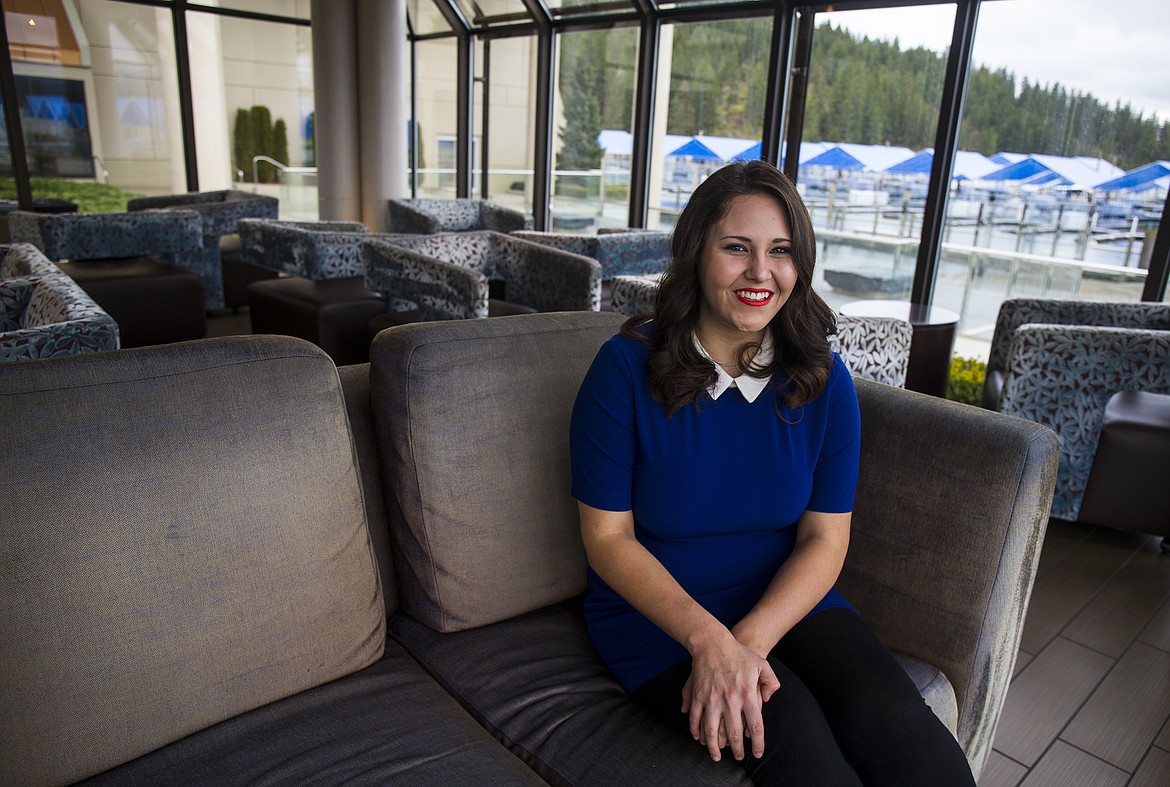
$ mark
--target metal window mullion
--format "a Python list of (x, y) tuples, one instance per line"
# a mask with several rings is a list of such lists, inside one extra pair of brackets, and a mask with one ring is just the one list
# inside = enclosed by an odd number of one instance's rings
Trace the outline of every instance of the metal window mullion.
[(778, 0), (773, 18), (768, 79), (761, 143), (761, 157), (779, 166), (780, 160), (781, 142), (786, 114), (785, 101), (792, 50), (792, 38), (794, 11), (789, 0)]
[(5, 20), (0, 17), (0, 88), (3, 92), (3, 105), (8, 136), (10, 158), (17, 194), (19, 207), (23, 210), (32, 210), (32, 196), (30, 176), (26, 155), (22, 125), (19, 112), (19, 102), (16, 91), (14, 74)]
[(629, 189), (628, 226), (632, 228), (642, 228), (646, 226), (648, 210), (647, 200), (650, 173), (649, 156), (653, 125), (657, 75), (660, 20), (646, 0), (636, 0), (642, 14), (638, 59)]
[(188, 42), (186, 20), (186, 0), (176, 0), (172, 8), (172, 14), (177, 71), (180, 118), (184, 152), (184, 158), (187, 188), (188, 192), (199, 192), (198, 168), (190, 56)]
[(923, 225), (910, 299), (913, 304), (931, 305), (940, 256), (950, 179), (958, 143), (980, 0), (958, 0), (951, 44), (947, 60), (932, 164), (923, 216)]
[(785, 117), (787, 126), (785, 130), (786, 146), (784, 152), (783, 172), (795, 183), (798, 179), (799, 159), (806, 105), (808, 81), (815, 21), (815, 12), (807, 7), (800, 10), (800, 20), (796, 28), (796, 41), (789, 74), (791, 82), (790, 98)]
[(1144, 301), (1160, 302), (1165, 299), (1168, 279), (1170, 275), (1170, 193), (1164, 204), (1160, 224), (1154, 242), (1150, 257), (1150, 262), (1141, 298)]

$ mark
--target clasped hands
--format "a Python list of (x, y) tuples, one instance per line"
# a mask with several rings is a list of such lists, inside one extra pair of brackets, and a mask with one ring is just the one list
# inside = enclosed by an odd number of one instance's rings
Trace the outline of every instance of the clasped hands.
[(724, 628), (694, 648), (692, 655), (692, 671), (682, 691), (682, 712), (688, 714), (693, 738), (706, 746), (713, 761), (721, 760), (721, 749), (729, 746), (736, 761), (745, 757), (745, 738), (750, 739), (752, 755), (758, 758), (763, 755), (765, 744), (762, 708), (781, 686), (768, 660), (740, 642), (728, 629)]

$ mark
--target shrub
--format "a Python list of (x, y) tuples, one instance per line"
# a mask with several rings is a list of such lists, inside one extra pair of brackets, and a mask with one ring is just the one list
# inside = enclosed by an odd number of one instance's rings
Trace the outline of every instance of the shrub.
[(983, 386), (986, 373), (986, 362), (975, 358), (966, 358), (955, 356), (951, 361), (946, 390), (946, 399), (979, 406), (981, 402)]

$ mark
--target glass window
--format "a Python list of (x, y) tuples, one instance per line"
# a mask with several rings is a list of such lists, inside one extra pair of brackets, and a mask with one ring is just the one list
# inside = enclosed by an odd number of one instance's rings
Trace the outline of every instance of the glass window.
[(623, 13), (636, 13), (636, 5), (630, 0), (547, 0), (546, 4), (554, 18), (576, 18)]
[(311, 18), (311, 0), (190, 0), (189, 7), (200, 5), (247, 11), (261, 14), (307, 20)]
[(660, 42), (655, 117), (651, 148), (648, 229), (669, 228), (697, 185), (719, 167), (733, 159), (759, 157), (771, 39), (772, 17), (662, 26)]
[[(535, 152), (535, 92), (538, 42), (534, 35), (481, 41), (478, 48), (477, 78), (488, 98), (485, 109), (482, 92), (477, 98), (475, 126), (480, 129), (480, 143), (486, 130), (488, 168), (486, 184), (482, 179), (482, 160), (473, 157), (472, 167), (476, 175), (473, 184), (473, 196), (485, 196), (498, 203), (529, 214), (532, 209), (532, 181)], [(484, 74), (483, 65), (489, 63), (488, 74)]]
[(415, 44), (416, 67), (415, 122), (413, 138), (418, 141), (418, 197), (433, 197), (455, 198), (456, 194), (456, 153), (458, 78), (458, 42), (454, 37), (420, 41)]
[(626, 227), (629, 219), (629, 182), (632, 145), (631, 124), (634, 102), (634, 78), (637, 60), (638, 30), (634, 27), (562, 34), (559, 39), (554, 114), (554, 173), (551, 229), (579, 233), (592, 233), (599, 227)]
[(412, 33), (416, 35), (422, 35), (445, 32), (451, 29), (446, 19), (436, 6), (434, 0), (407, 0), (407, 11)]
[(948, 50), (952, 35), (955, 7), (947, 5), (816, 13), (803, 126), (797, 182), (817, 230), (818, 260), (815, 288), (837, 310), (852, 301), (877, 299), (904, 300), (910, 296), (921, 234), (931, 152), (936, 132)]
[[(1010, 3), (986, 3), (981, 7), (959, 145), (961, 152), (955, 162), (934, 303), (962, 312), (957, 354), (985, 358), (1000, 303), (1010, 297), (1139, 301), (1170, 178), (1170, 98), (1164, 76), (1170, 69), (1170, 52), (1164, 42), (1170, 23), (1170, 6), (1156, 0), (1135, 0), (1110, 5), (1108, 14), (1090, 0), (1067, 0), (1056, 14), (1052, 2), (1020, 0)], [(1042, 40), (1027, 31), (1046, 30)]]
[(470, 25), (476, 28), (488, 26), (494, 26), (533, 21), (532, 17), (522, 0), (455, 0), (456, 4)]
[(207, 191), (239, 186), (279, 198), (283, 218), (315, 219), (317, 214), (316, 176), (311, 170), (315, 162), (311, 35), (309, 27), (193, 12), (186, 15), (192, 73), (192, 84), (200, 190)]
[(24, 139), (35, 199), (64, 198), (77, 202), (83, 211), (124, 210), (126, 198), (135, 194), (186, 191), (172, 23), (169, 10), (100, 0), (75, 5), (49, 1), (4, 0), (5, 21), (9, 34)]

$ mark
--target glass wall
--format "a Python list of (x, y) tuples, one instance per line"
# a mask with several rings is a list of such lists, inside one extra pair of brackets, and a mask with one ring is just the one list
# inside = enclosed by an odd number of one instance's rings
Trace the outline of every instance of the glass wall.
[(187, 15), (188, 42), (192, 64), (192, 86), (200, 189), (205, 191), (237, 187), (246, 183), (248, 189), (280, 198), (282, 216), (300, 219), (317, 218), (317, 197), (314, 173), (304, 171), (315, 165), (311, 34), (309, 27), (192, 12)]
[(477, 97), (477, 111), (480, 145), (486, 139), (487, 161), (486, 180), (483, 171), (483, 159), (476, 155), (472, 165), (477, 174), (473, 181), (472, 195), (489, 198), (496, 203), (528, 213), (532, 210), (532, 190), (535, 146), (534, 142), (535, 124), (537, 41), (535, 35), (484, 41), (477, 51), (477, 77), (482, 90)]
[[(1052, 4), (1043, 0), (983, 3), (973, 51), (973, 63), (951, 188), (934, 303), (961, 312), (959, 353), (985, 358), (1000, 303), (1010, 297), (1139, 301), (1166, 195), (1169, 169), (1158, 169), (1170, 138), (1170, 101), (1164, 100), (1164, 74), (1170, 71), (1170, 53), (1154, 20), (1169, 18), (1162, 3), (1126, 2), (1110, 4), (1108, 14), (1099, 13), (1100, 4), (1071, 0), (1055, 15)], [(1028, 30), (1045, 29), (1045, 39), (1066, 44), (1038, 47)]]
[(554, 165), (552, 229), (556, 231), (591, 233), (600, 227), (626, 227), (629, 219), (629, 193), (635, 77), (638, 43), (636, 27), (603, 29), (559, 35), (557, 48), (559, 60), (555, 78), (553, 161)]
[(855, 300), (884, 299), (904, 300), (910, 296), (919, 245), (931, 157), (945, 73), (946, 55), (954, 24), (954, 5), (819, 13), (815, 17), (803, 131), (799, 153), (798, 186), (808, 206), (818, 237), (817, 289), (835, 309)]
[(420, 41), (415, 44), (415, 114), (414, 137), (417, 141), (418, 175), (418, 196), (432, 198), (454, 198), (456, 194), (456, 166), (458, 79), (458, 41), (453, 37)]
[(772, 24), (771, 16), (763, 18), (666, 25), (662, 29), (659, 47), (657, 102), (651, 146), (651, 157), (648, 228), (669, 228), (697, 185), (728, 160), (759, 157), (767, 83)]
[[(173, 28), (169, 10), (101, 0), (90, 0), (79, 4), (62, 0), (35, 3), (4, 0), (5, 22), (8, 30), (22, 126), (34, 198), (74, 197), (76, 189), (64, 184), (80, 181), (112, 186), (131, 194), (186, 191)], [(101, 189), (91, 189), (85, 209), (124, 209), (126, 196), (115, 192), (107, 199)]]

